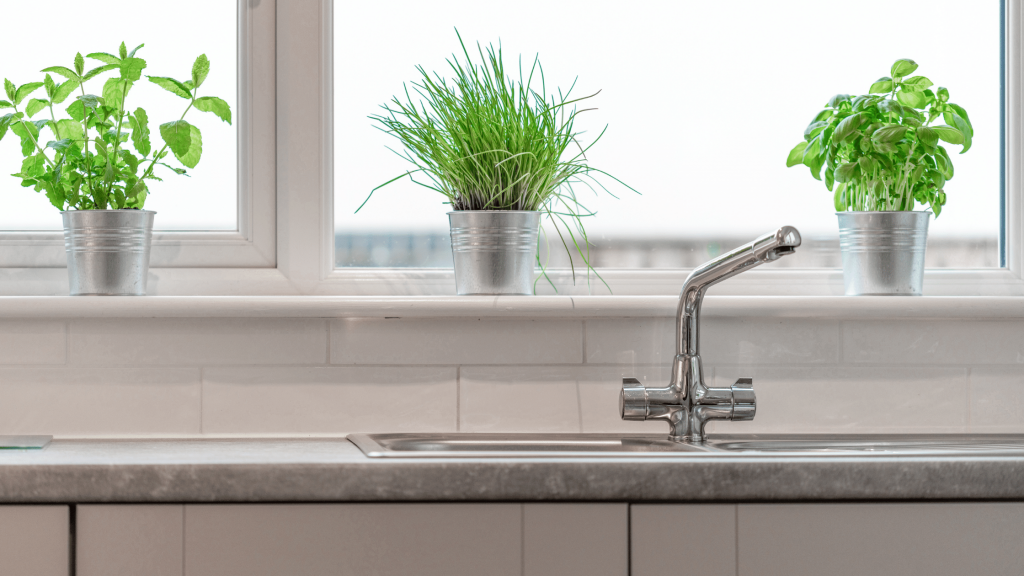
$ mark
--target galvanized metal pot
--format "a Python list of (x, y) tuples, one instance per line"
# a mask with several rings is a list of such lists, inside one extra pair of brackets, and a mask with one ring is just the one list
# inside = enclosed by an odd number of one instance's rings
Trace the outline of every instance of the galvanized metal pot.
[(930, 211), (903, 211), (899, 212), (839, 212), (840, 245), (843, 267), (845, 294), (850, 296), (867, 295), (897, 295), (918, 296), (922, 294), (926, 244)]
[(67, 256), (70, 290), (70, 295), (145, 295), (150, 255), (152, 230), (155, 212), (143, 210), (76, 210), (62, 212)]
[(457, 291), (458, 295), (533, 295), (533, 283), (540, 213), (533, 211), (456, 211), (449, 213), (452, 247)]

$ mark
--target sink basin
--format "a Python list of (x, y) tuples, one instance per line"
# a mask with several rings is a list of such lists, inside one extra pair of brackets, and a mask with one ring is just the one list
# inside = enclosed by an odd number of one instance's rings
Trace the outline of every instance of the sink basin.
[(890, 456), (1024, 456), (1024, 436), (1010, 435), (900, 435), (888, 436), (776, 435), (716, 436), (701, 444), (681, 444), (669, 442), (664, 435), (572, 434), (450, 434), (357, 434), (349, 436), (349, 440), (371, 458), (457, 458), (630, 457), (716, 457), (741, 455), (822, 457), (867, 455)]

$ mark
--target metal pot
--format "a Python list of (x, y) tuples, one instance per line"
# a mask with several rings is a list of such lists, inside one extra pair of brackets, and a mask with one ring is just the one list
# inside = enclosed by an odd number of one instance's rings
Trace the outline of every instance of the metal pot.
[(70, 290), (70, 295), (145, 295), (150, 255), (153, 222), (156, 212), (144, 210), (75, 210), (62, 212), (67, 256)]
[(869, 295), (897, 295), (918, 296), (922, 294), (925, 253), (930, 211), (901, 211), (897, 212), (838, 212), (845, 293), (850, 296)]
[(457, 295), (532, 295), (540, 213), (535, 211), (456, 211), (449, 213), (452, 248), (456, 281)]

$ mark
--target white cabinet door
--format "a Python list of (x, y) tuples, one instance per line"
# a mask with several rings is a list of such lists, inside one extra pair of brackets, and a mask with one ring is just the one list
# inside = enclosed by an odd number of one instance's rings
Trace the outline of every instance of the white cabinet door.
[(630, 510), (631, 544), (631, 576), (663, 576), (668, 575), (691, 576), (736, 576), (736, 505), (701, 505), (681, 504), (677, 505), (633, 505)]
[(189, 576), (277, 576), (287, 574), (310, 576), (351, 574), (355, 575), (448, 576), (463, 575), (522, 576), (522, 505), (514, 504), (272, 504), (268, 505), (185, 505), (185, 573)]
[(628, 504), (574, 504), (523, 504), (523, 576), (628, 576)]
[(855, 576), (890, 574), (904, 576), (961, 576), (971, 574), (993, 576), (1024, 574), (1024, 503), (962, 503), (852, 504), (816, 504), (738, 505), (738, 576)]
[(181, 576), (183, 572), (183, 505), (78, 505), (76, 512), (76, 576)]
[(69, 506), (18, 506), (0, 505), (0, 575), (35, 576), (69, 576)]

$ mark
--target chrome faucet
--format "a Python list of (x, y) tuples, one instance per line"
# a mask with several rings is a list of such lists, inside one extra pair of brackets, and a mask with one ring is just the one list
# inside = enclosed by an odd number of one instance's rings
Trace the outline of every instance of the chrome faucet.
[(705, 386), (699, 349), (700, 311), (704, 295), (709, 287), (757, 266), (793, 253), (802, 242), (797, 228), (783, 225), (777, 232), (770, 233), (698, 267), (687, 277), (681, 292), (677, 310), (676, 335), (676, 355), (673, 361), (670, 383), (666, 387), (648, 388), (634, 378), (624, 378), (620, 395), (620, 413), (623, 420), (665, 420), (671, 425), (669, 441), (701, 443), (705, 440), (705, 426), (708, 420), (752, 420), (756, 411), (756, 401), (751, 378), (740, 378), (729, 388), (713, 388)]

